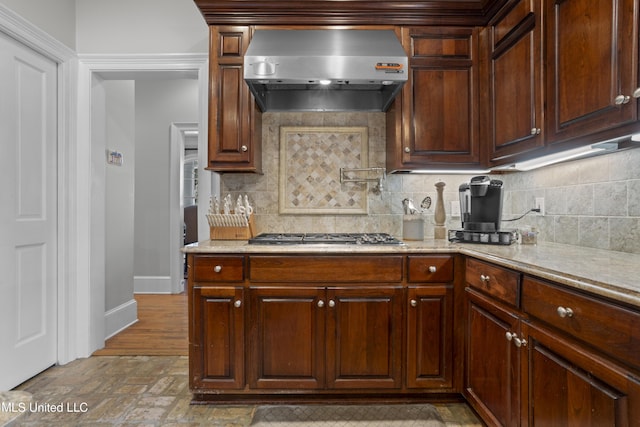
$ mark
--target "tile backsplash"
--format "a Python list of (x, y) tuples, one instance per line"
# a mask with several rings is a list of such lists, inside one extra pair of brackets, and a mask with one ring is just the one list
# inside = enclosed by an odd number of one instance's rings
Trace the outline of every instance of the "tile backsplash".
[[(528, 226), (537, 227), (540, 240), (627, 252), (640, 253), (640, 149), (621, 152), (550, 166), (533, 171), (491, 176), (504, 181), (503, 219), (515, 218), (533, 207), (536, 197), (545, 197), (545, 216), (530, 214), (518, 221), (503, 224), (504, 229)], [(418, 205), (428, 195), (432, 200), (431, 207), (423, 213), (425, 220), (425, 239), (433, 238), (434, 214), (436, 196), (435, 182), (445, 182), (444, 197), (448, 228), (460, 228), (460, 217), (450, 217), (451, 201), (458, 200), (458, 186), (470, 179), (471, 175), (387, 175), (380, 192), (375, 183), (368, 184), (368, 215), (342, 215), (279, 214), (280, 126), (352, 127), (367, 126), (369, 140), (368, 161), (369, 167), (385, 167), (385, 113), (264, 113), (263, 118), (263, 174), (225, 174), (221, 176), (221, 195), (248, 194), (256, 209), (256, 232), (385, 232), (402, 237), (403, 198), (411, 198)], [(339, 178), (341, 164), (329, 164), (326, 172)]]
[(634, 149), (551, 166), (533, 171), (502, 176), (505, 182), (505, 216), (519, 214), (534, 206), (535, 197), (545, 197), (545, 216), (527, 216), (516, 224), (527, 224), (539, 228), (539, 240), (640, 254), (640, 150)]

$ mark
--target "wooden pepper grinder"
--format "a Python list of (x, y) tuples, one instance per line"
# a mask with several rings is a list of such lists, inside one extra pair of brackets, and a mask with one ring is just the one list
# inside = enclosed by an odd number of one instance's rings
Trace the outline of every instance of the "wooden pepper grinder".
[(446, 218), (443, 197), (443, 191), (446, 184), (443, 182), (437, 182), (435, 185), (437, 193), (437, 197), (436, 202), (434, 218), (435, 222), (434, 233), (434, 239), (446, 239), (446, 227), (444, 226)]

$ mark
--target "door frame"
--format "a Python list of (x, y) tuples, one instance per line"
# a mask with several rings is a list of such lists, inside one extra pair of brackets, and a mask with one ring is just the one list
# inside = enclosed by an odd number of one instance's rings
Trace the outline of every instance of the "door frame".
[[(105, 260), (98, 248), (104, 232), (104, 212), (100, 212), (101, 206), (92, 203), (92, 193), (104, 187), (104, 181), (100, 182), (92, 167), (92, 159), (99, 158), (95, 153), (104, 153), (104, 147), (95, 147), (91, 142), (91, 110), (92, 86), (97, 76), (120, 76), (124, 79), (132, 79), (138, 73), (157, 73), (169, 76), (192, 76), (196, 73), (199, 89), (199, 132), (198, 147), (200, 164), (206, 165), (207, 143), (206, 139), (208, 122), (207, 118), (208, 108), (208, 54), (156, 54), (146, 55), (82, 54), (78, 56), (78, 105), (77, 140), (86, 142), (77, 144), (78, 155), (76, 159), (78, 171), (77, 176), (78, 208), (84, 233), (79, 233), (78, 240), (77, 266), (80, 283), (91, 283), (78, 294), (79, 300), (76, 306), (78, 316), (86, 326), (78, 335), (78, 357), (89, 357), (93, 351), (104, 347), (105, 337), (104, 301), (105, 297), (105, 280), (104, 276)], [(199, 183), (202, 195), (210, 194), (213, 178), (201, 179)], [(206, 219), (206, 206), (199, 206), (199, 217)]]
[[(180, 249), (184, 246), (183, 229), (184, 219), (183, 184), (184, 180), (185, 144), (185, 132), (191, 130), (198, 130), (198, 123), (185, 123), (175, 122), (170, 124), (170, 189), (169, 193), (170, 215), (170, 225), (172, 229), (169, 240), (170, 248), (170, 253), (179, 253)], [(183, 262), (180, 257), (175, 257), (170, 263), (171, 289), (172, 293), (181, 293), (184, 289), (184, 275)], [(198, 147), (198, 163), (201, 167), (200, 158), (200, 147)], [(198, 221), (200, 224), (200, 213), (199, 211)], [(198, 224), (198, 231), (202, 227)], [(198, 203), (199, 209), (202, 203)], [(200, 134), (198, 138), (200, 143)]]

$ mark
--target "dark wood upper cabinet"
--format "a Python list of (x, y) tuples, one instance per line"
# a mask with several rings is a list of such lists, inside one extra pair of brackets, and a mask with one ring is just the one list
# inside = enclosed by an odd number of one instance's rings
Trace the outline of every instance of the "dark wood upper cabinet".
[(634, 94), (638, 87), (638, 72), (637, 1), (630, 0), (544, 0), (546, 59), (546, 91), (547, 105), (546, 136), (548, 143), (552, 144), (614, 128), (637, 119), (637, 101), (633, 96), (640, 96), (640, 91)]
[(386, 114), (386, 163), (388, 172), (424, 169), (460, 169), (493, 167), (639, 132), (638, 107), (640, 96), (637, 0), (342, 0), (313, 0), (302, 3), (292, 0), (194, 0), (210, 27), (209, 160), (208, 169), (220, 172), (261, 172), (262, 115), (243, 79), (243, 56), (254, 28), (319, 28), (394, 27), (409, 57), (409, 80)]
[(220, 172), (255, 172), (260, 173), (262, 168), (261, 141), (262, 128), (261, 121), (262, 114), (255, 103), (243, 76), (243, 60), (250, 38), (250, 28), (246, 26), (210, 26), (209, 118), (208, 169)]
[(481, 43), (488, 52), (488, 59), (481, 62), (481, 84), (484, 88), (483, 102), (488, 101), (488, 108), (481, 108), (481, 119), (482, 133), (488, 147), (490, 164), (495, 165), (533, 151), (544, 146), (542, 59), (541, 55), (542, 31), (541, 25), (542, 21), (540, 0), (518, 0), (507, 5), (493, 18), (481, 34)]
[(402, 43), (409, 56), (409, 78), (395, 104), (387, 113), (387, 170), (394, 171), (406, 169), (479, 166), (480, 161), (478, 108), (479, 103), (478, 80), (478, 29), (474, 27), (402, 27)]

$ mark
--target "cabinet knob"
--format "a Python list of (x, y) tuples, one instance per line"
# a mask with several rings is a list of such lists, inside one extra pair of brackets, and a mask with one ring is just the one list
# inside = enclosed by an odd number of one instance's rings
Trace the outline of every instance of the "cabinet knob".
[(412, 150), (408, 147), (405, 147), (404, 150), (405, 153), (410, 153), (411, 151)]
[(221, 272), (222, 268), (222, 266), (220, 265), (216, 265), (214, 268), (214, 272), (219, 273)]
[(632, 96), (635, 98), (640, 98), (640, 87), (637, 88), (633, 91)]
[(616, 96), (614, 99), (614, 103), (617, 105), (626, 104), (630, 101), (630, 97), (621, 94), (621, 95)]
[(531, 135), (539, 135), (541, 133), (541, 129), (539, 128), (532, 128), (531, 131)]
[(435, 273), (437, 270), (436, 266), (430, 266), (429, 265), (428, 270), (430, 273)]
[(518, 338), (516, 333), (509, 332), (505, 332), (505, 336), (508, 341), (513, 341), (514, 345), (519, 348), (527, 345), (527, 343), (526, 339), (522, 338)]
[(234, 302), (234, 306), (237, 308), (240, 308), (242, 306), (242, 302), (241, 300), (237, 300)]
[(411, 307), (417, 307), (417, 300), (413, 299), (409, 301), (411, 302), (410, 303)]
[(490, 280), (490, 276), (482, 274), (480, 276), (480, 280), (484, 283), (488, 283)]
[(319, 300), (317, 303), (317, 306), (321, 308), (324, 307), (325, 304), (323, 300)]
[(568, 307), (564, 307), (560, 306), (558, 307), (557, 308), (557, 313), (561, 318), (572, 317), (574, 313), (572, 309)]
[(328, 302), (329, 307), (335, 307), (336, 304), (334, 300), (329, 300), (329, 304)]
[(248, 147), (246, 145), (242, 145), (241, 147), (241, 151), (244, 152), (248, 151)]
[(523, 338), (519, 338), (515, 337), (514, 336), (513, 341), (516, 347), (520, 348), (521, 347), (526, 347), (527, 343), (527, 341)]

